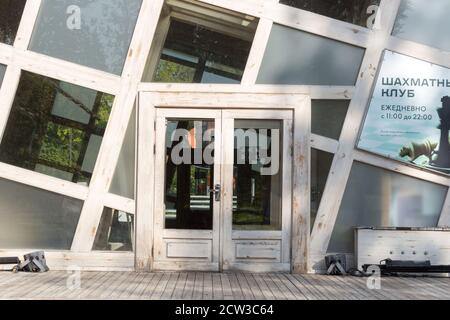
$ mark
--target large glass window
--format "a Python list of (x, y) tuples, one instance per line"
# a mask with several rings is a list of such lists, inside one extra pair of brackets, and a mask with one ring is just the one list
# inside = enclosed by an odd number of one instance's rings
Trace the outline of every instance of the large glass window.
[(336, 19), (358, 25), (365, 27), (372, 27), (380, 2), (380, 0), (338, 0), (340, 1), (332, 0), (280, 0), (280, 3), (301, 9), (309, 11), (330, 17)]
[(312, 133), (327, 137), (332, 139), (339, 140), (342, 129), (347, 113), (350, 101), (348, 100), (312, 100)]
[(413, 41), (448, 51), (450, 51), (450, 1), (446, 0), (402, 0), (393, 32), (393, 35), (404, 39)]
[(104, 207), (101, 219), (92, 250), (107, 251), (133, 251), (134, 245), (134, 216), (128, 213)]
[(0, 0), (0, 42), (5, 43), (9, 45), (13, 45), (20, 22), (26, 1), (27, 0)]
[(120, 154), (110, 188), (110, 192), (130, 199), (134, 199), (135, 169), (135, 141), (136, 119), (136, 111), (134, 110), (130, 119), (126, 133), (124, 142), (122, 146)]
[(240, 83), (251, 47), (251, 42), (214, 31), (201, 26), (182, 22), (172, 19), (162, 54), (154, 78), (154, 82), (178, 82), (201, 83)]
[(0, 248), (5, 249), (43, 249), (70, 250), (72, 242), (78, 222), (82, 207), (82, 201), (20, 184), (3, 179), (0, 179)]
[(257, 81), (260, 84), (283, 84), (287, 85), (291, 84), (304, 85), (355, 85), (364, 54), (364, 49), (340, 42), (290, 28), (279, 25), (274, 25), (272, 29)]
[(448, 188), (443, 186), (371, 166), (363, 163), (355, 162), (351, 172), (329, 246), (328, 252), (352, 253), (354, 249), (354, 227), (360, 226), (373, 227), (436, 227), (439, 219)]
[(27, 72), (23, 72), (0, 147), (0, 161), (13, 165), (77, 183), (88, 184), (92, 174), (113, 103), (114, 97), (110, 95), (64, 82)]
[(119, 75), (122, 71), (141, 5), (142, 0), (43, 0), (33, 33), (30, 45), (31, 50), (54, 57)]
[(6, 71), (6, 66), (0, 64), (0, 88), (4, 77), (4, 75)]
[(331, 167), (334, 155), (330, 153), (319, 150), (313, 149), (311, 151), (311, 219), (310, 224), (313, 229), (314, 224), (319, 208), (322, 197), (326, 184), (327, 180)]

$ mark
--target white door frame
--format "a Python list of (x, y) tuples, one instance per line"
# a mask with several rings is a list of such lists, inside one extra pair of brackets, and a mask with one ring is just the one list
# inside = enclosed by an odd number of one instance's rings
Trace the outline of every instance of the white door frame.
[(154, 199), (155, 187), (154, 183), (156, 167), (154, 152), (156, 138), (155, 133), (156, 108), (234, 109), (254, 109), (289, 110), (293, 111), (292, 180), (291, 233), (291, 247), (290, 262), (291, 271), (295, 273), (306, 273), (308, 269), (310, 226), (310, 165), (311, 101), (308, 95), (287, 90), (286, 87), (269, 86), (211, 85), (201, 85), (173, 84), (162, 86), (158, 84), (145, 84), (138, 95), (137, 137), (136, 222), (136, 237), (135, 268), (140, 271), (150, 271), (154, 269), (153, 249), (154, 229)]
[[(222, 131), (223, 135), (222, 144), (223, 151), (222, 170), (222, 188), (224, 192), (222, 205), (221, 240), (223, 270), (241, 270), (257, 272), (290, 271), (291, 259), (291, 235), (292, 191), (292, 157), (291, 150), (293, 135), (293, 110), (267, 109), (224, 109), (222, 113)], [(233, 215), (233, 172), (235, 119), (244, 120), (277, 120), (282, 122), (280, 137), (282, 141), (280, 150), (282, 163), (280, 163), (282, 184), (279, 192), (282, 196), (281, 201), (282, 214), (281, 219), (281, 230), (233, 230)]]

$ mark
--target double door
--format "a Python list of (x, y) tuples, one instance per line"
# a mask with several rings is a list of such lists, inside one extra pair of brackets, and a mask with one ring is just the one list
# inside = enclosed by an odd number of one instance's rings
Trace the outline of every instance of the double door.
[(231, 270), (264, 271), (290, 271), (292, 183), (292, 140), (293, 110), (184, 109), (166, 108), (155, 108), (155, 160), (153, 212), (153, 270), (190, 270), (213, 271)]

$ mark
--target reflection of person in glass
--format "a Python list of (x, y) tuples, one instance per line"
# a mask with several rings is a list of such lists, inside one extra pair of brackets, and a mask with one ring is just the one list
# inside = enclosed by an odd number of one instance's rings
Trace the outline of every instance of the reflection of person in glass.
[(421, 142), (411, 142), (411, 144), (402, 148), (399, 153), (400, 157), (409, 157), (411, 162), (415, 163), (415, 160), (422, 156), (426, 156), (429, 160), (423, 164), (435, 169), (450, 173), (450, 144), (449, 140), (450, 122), (450, 96), (446, 96), (441, 99), (442, 107), (437, 110), (440, 121), (438, 128), (440, 131), (440, 139), (439, 144), (436, 142), (428, 140)]

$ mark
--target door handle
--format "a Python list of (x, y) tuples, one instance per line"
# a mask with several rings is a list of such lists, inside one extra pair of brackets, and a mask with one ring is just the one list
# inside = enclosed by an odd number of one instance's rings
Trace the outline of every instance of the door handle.
[(212, 189), (208, 187), (208, 192), (214, 194), (215, 198), (215, 201), (220, 201), (221, 199), (221, 186), (220, 184), (216, 184), (214, 188)]

